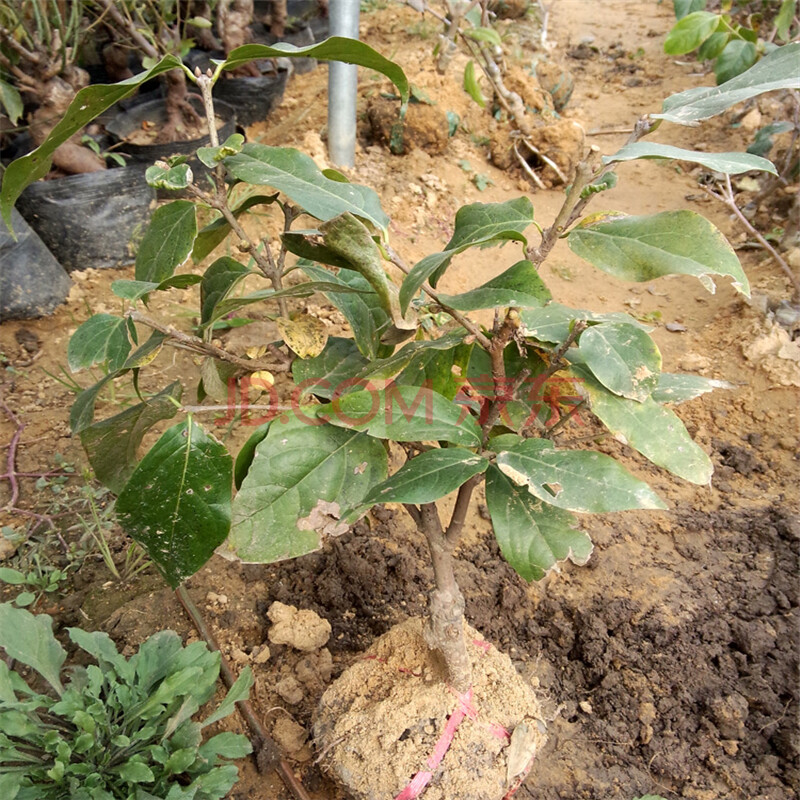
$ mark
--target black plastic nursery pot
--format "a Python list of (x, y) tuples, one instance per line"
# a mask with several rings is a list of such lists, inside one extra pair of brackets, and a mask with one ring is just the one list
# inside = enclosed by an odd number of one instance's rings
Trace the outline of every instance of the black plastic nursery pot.
[(28, 319), (51, 314), (68, 296), (72, 283), (68, 275), (42, 241), (16, 209), (12, 209), (12, 223), (14, 234), (10, 232), (4, 223), (0, 221), (0, 323), (13, 319)]
[(276, 70), (271, 67), (258, 76), (248, 77), (222, 77), (215, 86), (213, 93), (216, 106), (217, 98), (236, 109), (236, 118), (238, 123), (244, 127), (267, 119), (272, 110), (280, 104), (284, 94), (289, 74), (287, 70)]
[[(305, 47), (319, 42), (327, 38), (328, 20), (326, 18), (319, 23), (325, 27), (324, 33), (320, 28), (320, 33), (316, 33), (312, 24), (317, 24), (314, 19), (310, 23), (302, 22), (295, 26), (291, 25), (287, 28), (284, 36), (280, 38), (273, 36), (267, 27), (262, 25), (253, 25), (253, 43), (272, 45), (283, 42), (299, 47)], [(317, 60), (312, 57), (291, 58), (292, 70), (300, 75), (312, 71), (317, 65)]]
[[(154, 99), (131, 107), (118, 113), (106, 126), (107, 131), (120, 143), (119, 152), (129, 155), (132, 161), (149, 165), (160, 159), (175, 155), (193, 155), (197, 148), (210, 145), (210, 137), (206, 135), (189, 141), (178, 141), (166, 143), (140, 144), (133, 143), (127, 140), (134, 132), (142, 129), (143, 125), (148, 124), (158, 127), (166, 121), (166, 107), (164, 99)], [(236, 111), (225, 102), (215, 103), (216, 116), (224, 122), (218, 129), (218, 135), (221, 142), (236, 131)], [(197, 95), (189, 95), (189, 101), (201, 116), (205, 114), (202, 99)], [(191, 163), (193, 169), (201, 167), (198, 161), (192, 159)]]
[(128, 166), (91, 173), (35, 182), (25, 189), (17, 203), (17, 208), (58, 261), (68, 272), (90, 268), (113, 268), (132, 263), (135, 255), (135, 243), (143, 233), (155, 202), (155, 190), (146, 183), (143, 166)]

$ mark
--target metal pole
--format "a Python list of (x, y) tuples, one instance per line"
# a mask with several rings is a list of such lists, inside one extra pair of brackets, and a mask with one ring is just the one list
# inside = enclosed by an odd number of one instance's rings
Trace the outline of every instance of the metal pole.
[[(328, 146), (331, 160), (336, 166), (350, 167), (354, 165), (356, 122), (357, 71), (355, 66), (332, 61), (329, 65), (328, 132)], [(360, 0), (329, 0), (330, 36), (344, 36), (358, 40), (359, 30)]]

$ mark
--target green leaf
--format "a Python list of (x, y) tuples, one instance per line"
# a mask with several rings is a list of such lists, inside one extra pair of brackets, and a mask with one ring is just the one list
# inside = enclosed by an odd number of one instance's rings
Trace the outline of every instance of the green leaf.
[(552, 295), (543, 282), (535, 266), (529, 261), (523, 260), (518, 262), (504, 272), (477, 288), (458, 295), (439, 294), (442, 303), (457, 310), (466, 312), (497, 307), (538, 307), (543, 306), (552, 299)]
[(117, 102), (133, 94), (141, 84), (173, 68), (181, 68), (180, 58), (168, 54), (149, 70), (112, 85), (91, 85), (79, 91), (63, 116), (41, 145), (29, 154), (17, 159), (6, 168), (0, 191), (0, 209), (7, 226), (11, 227), (11, 210), (22, 192), (30, 183), (46, 176), (52, 163), (52, 155), (56, 148)]
[(171, 288), (186, 288), (202, 281), (199, 275), (185, 274), (173, 276), (159, 283), (147, 281), (127, 280), (112, 281), (111, 290), (117, 296), (135, 302), (154, 291), (164, 291)]
[(656, 387), (661, 367), (661, 355), (656, 345), (646, 332), (631, 325), (615, 323), (603, 323), (589, 328), (581, 334), (578, 349), (586, 365), (603, 385), (614, 393), (640, 402), (645, 400)]
[(691, 13), (705, 9), (706, 5), (706, 0), (673, 0), (674, 14), (675, 12), (676, 19), (681, 19)]
[(355, 341), (361, 353), (368, 359), (376, 359), (381, 346), (380, 340), (391, 324), (390, 319), (367, 280), (359, 274), (352, 271), (343, 271), (336, 275), (325, 269), (316, 266), (304, 264), (301, 268), (309, 277), (318, 281), (326, 280), (343, 288), (359, 290), (360, 294), (342, 294), (338, 292), (323, 292), (328, 300), (344, 315), (351, 327)]
[(240, 180), (253, 184), (270, 186), (280, 191), (310, 215), (321, 220), (328, 220), (348, 211), (356, 216), (371, 222), (383, 231), (388, 227), (389, 219), (381, 208), (378, 196), (373, 190), (363, 186), (331, 180), (322, 173), (310, 157), (292, 148), (269, 147), (265, 145), (247, 143), (239, 154), (226, 158), (223, 163), (230, 173)]
[(150, 223), (140, 244), (136, 259), (135, 270), (136, 280), (160, 283), (173, 275), (175, 269), (187, 259), (191, 251), (197, 231), (195, 204), (188, 200), (177, 200), (160, 207), (153, 213)]
[(713, 471), (713, 466), (708, 456), (691, 438), (677, 415), (650, 398), (640, 403), (611, 394), (580, 364), (573, 362), (572, 371), (580, 380), (577, 388), (589, 399), (592, 411), (619, 441), (635, 449), (655, 464), (692, 483), (705, 485), (710, 482)]
[(223, 69), (232, 70), (253, 60), (286, 57), (310, 57), (322, 61), (336, 61), (365, 67), (385, 75), (397, 88), (405, 104), (409, 99), (409, 86), (405, 74), (399, 65), (387, 59), (367, 45), (357, 40), (343, 37), (331, 37), (320, 43), (299, 49), (292, 45), (283, 43), (273, 46), (250, 44), (238, 47), (231, 51), (223, 64)]
[(15, 773), (7, 772), (4, 774), (0, 774), (0, 795), (7, 800), (14, 800), (18, 795), (24, 776), (22, 773)]
[(84, 428), (80, 433), (81, 443), (98, 480), (116, 494), (120, 493), (135, 469), (139, 447), (144, 436), (151, 427), (160, 421), (174, 417), (178, 409), (175, 401), (181, 400), (182, 388), (180, 381), (175, 381), (162, 391), (143, 402), (129, 408), (110, 418)]
[(468, 28), (463, 31), (464, 36), (475, 41), (488, 43), (499, 47), (503, 45), (500, 35), (495, 29), (487, 27), (477, 27), (475, 28)]
[(127, 280), (117, 280), (112, 282), (111, 289), (116, 296), (130, 301), (135, 302), (150, 293), (158, 289), (160, 283), (149, 281)]
[(21, 585), (26, 583), (26, 576), (17, 570), (9, 568), (0, 568), (0, 581), (10, 585)]
[(66, 652), (53, 635), (51, 617), (45, 614), (34, 615), (23, 609), (14, 607), (4, 602), (0, 607), (0, 645), (9, 657), (18, 660), (36, 671), (61, 695), (63, 691), (60, 675), (61, 668), (66, 658)]
[(399, 385), (427, 386), (452, 402), (463, 385), (474, 344), (462, 344), (455, 347), (443, 350), (428, 348), (420, 350), (415, 353), (406, 367), (394, 378), (394, 382)]
[(320, 225), (320, 231), (323, 235), (325, 246), (348, 261), (351, 268), (357, 271), (367, 280), (378, 297), (384, 310), (391, 319), (394, 327), (401, 331), (416, 331), (417, 323), (415, 315), (408, 315), (407, 320), (399, 307), (398, 290), (385, 271), (380, 251), (366, 226), (350, 213), (343, 213)]
[(107, 374), (97, 383), (81, 392), (74, 401), (70, 412), (70, 426), (73, 434), (78, 433), (92, 423), (96, 401), (100, 392), (109, 381), (130, 369), (135, 369), (152, 360), (159, 352), (166, 335), (155, 330), (145, 343), (136, 349), (125, 362), (121, 370)]
[(67, 350), (67, 358), (70, 369), (74, 372), (100, 364), (105, 366), (109, 372), (114, 372), (122, 367), (131, 350), (131, 344), (129, 338), (129, 320), (109, 314), (96, 314), (84, 322), (75, 332), (70, 339)]
[(527, 487), (529, 492), (540, 500), (565, 510), (592, 513), (638, 509), (663, 509), (667, 507), (647, 484), (637, 479), (611, 457), (592, 451), (558, 451), (548, 439), (529, 439), (497, 455), (497, 467), (517, 485)]
[(539, 580), (544, 577), (561, 561), (568, 559), (578, 565), (586, 564), (593, 550), (593, 545), (588, 535), (577, 528), (575, 518), (568, 512), (537, 500), (524, 488), (516, 485), (495, 466), (489, 466), (486, 477), (486, 500), (496, 538), (503, 556), (519, 575), (527, 581)]
[(485, 471), (490, 463), (487, 459), (462, 448), (439, 448), (426, 451), (406, 462), (398, 471), (385, 481), (373, 487), (362, 501), (362, 506), (371, 506), (377, 503), (385, 503), (389, 502), (418, 504), (434, 502), (456, 490), (469, 479)]
[(126, 681), (131, 681), (134, 674), (134, 665), (119, 653), (114, 643), (107, 633), (100, 631), (88, 632), (78, 628), (68, 628), (70, 639), (83, 650), (92, 656), (100, 665), (107, 665), (113, 668), (119, 677)]
[(5, 111), (6, 115), (13, 126), (15, 126), (24, 113), (24, 106), (19, 92), (15, 87), (3, 80), (0, 80), (0, 105)]
[(112, 770), (117, 771), (121, 778), (127, 782), (135, 784), (140, 783), (149, 783), (155, 781), (155, 777), (151, 769), (145, 764), (140, 761), (129, 760), (118, 767)]
[(464, 407), (455, 405), (444, 397), (424, 387), (391, 385), (381, 390), (363, 390), (344, 395), (332, 403), (319, 407), (318, 417), (336, 426), (365, 431), (371, 436), (400, 442), (423, 441), (446, 441), (466, 447), (478, 447), (481, 440), (480, 428)]
[[(360, 353), (354, 340), (337, 337), (330, 337), (323, 352), (319, 356), (295, 361), (292, 366), (292, 376), (295, 383), (303, 391), (329, 400), (337, 390), (341, 393), (347, 385), (343, 383), (350, 379), (369, 363)], [(354, 384), (354, 389), (359, 385)]]
[(254, 684), (251, 667), (247, 666), (242, 671), (222, 701), (214, 712), (202, 722), (202, 727), (206, 727), (230, 715), (234, 710), (236, 702), (248, 699), (250, 689)]
[(710, 61), (716, 59), (723, 50), (730, 39), (731, 34), (726, 31), (720, 31), (718, 30), (705, 40), (698, 50), (697, 55), (697, 59), (703, 61)]
[(170, 191), (179, 191), (185, 189), (192, 184), (194, 176), (190, 164), (184, 163), (171, 167), (161, 162), (147, 168), (145, 172), (145, 180), (152, 188)]
[(353, 385), (362, 389), (366, 379), (371, 377), (385, 379), (392, 377), (411, 363), (412, 359), (422, 351), (446, 351), (456, 348), (461, 344), (466, 333), (462, 328), (458, 331), (440, 336), (436, 339), (430, 340), (421, 340), (410, 342), (385, 359), (376, 359), (368, 363), (358, 372), (353, 377)]
[(723, 84), (727, 81), (743, 73), (755, 63), (758, 57), (758, 51), (755, 43), (739, 39), (731, 39), (726, 45), (717, 58), (714, 67), (715, 74), (718, 85)]
[[(230, 535), (220, 553), (246, 562), (269, 563), (308, 554), (320, 548), (326, 536), (340, 534), (348, 528), (338, 518), (341, 508), (357, 505), (371, 486), (385, 478), (387, 469), (387, 455), (381, 443), (363, 434), (323, 424), (299, 408), (295, 414), (274, 420), (265, 437), (256, 447), (256, 455), (233, 503), (233, 521)], [(315, 406), (307, 412), (313, 414)]]
[(218, 734), (210, 739), (201, 746), (197, 753), (199, 757), (207, 760), (212, 764), (217, 764), (220, 759), (235, 759), (242, 758), (252, 752), (252, 745), (246, 736), (226, 731)]
[(754, 170), (759, 170), (778, 175), (776, 169), (768, 159), (746, 153), (733, 152), (719, 153), (701, 153), (661, 144), (645, 142), (637, 142), (625, 146), (611, 156), (603, 156), (603, 164), (640, 159), (656, 158), (675, 159), (703, 165), (709, 169), (727, 174), (738, 174)]
[(337, 254), (330, 248), (312, 241), (305, 234), (298, 231), (291, 231), (281, 235), (281, 239), (287, 250), (293, 254), (309, 261), (352, 270), (353, 266), (349, 260)]
[(524, 248), (528, 243), (522, 232), (533, 223), (533, 208), (528, 197), (521, 197), (501, 203), (476, 203), (461, 207), (456, 215), (454, 233), (443, 251), (429, 255), (415, 265), (405, 279), (400, 290), (400, 302), (403, 313), (426, 279), (435, 286), (455, 255), (473, 246), (483, 247), (511, 240), (521, 242)]
[[(231, 224), (225, 217), (220, 215), (214, 220), (199, 231), (195, 239), (191, 256), (194, 263), (199, 263), (204, 259), (225, 240), (231, 229)], [(256, 195), (249, 197), (238, 206), (232, 209), (233, 215), (237, 219), (248, 210), (258, 205), (267, 205), (276, 202), (280, 195)]]
[(216, 318), (214, 311), (218, 303), (228, 296), (233, 287), (247, 275), (252, 272), (249, 268), (232, 258), (226, 256), (218, 259), (207, 269), (203, 276), (200, 289), (201, 295), (201, 324), (205, 325)]
[(785, 121), (781, 122), (771, 123), (759, 129), (756, 133), (753, 141), (746, 151), (755, 155), (766, 156), (770, 151), (774, 145), (773, 136), (782, 133), (787, 132), (793, 129), (793, 124)]
[(598, 313), (580, 309), (573, 309), (558, 303), (549, 303), (545, 308), (525, 310), (520, 315), (523, 323), (522, 332), (524, 336), (529, 337), (541, 342), (557, 344), (566, 340), (575, 321), (579, 320), (586, 321), (591, 325), (605, 322), (633, 325), (643, 331), (648, 331), (652, 329), (643, 325), (629, 315), (622, 312)]
[(215, 168), (224, 158), (238, 154), (241, 150), (245, 140), (244, 136), (234, 132), (222, 145), (215, 147), (199, 147), (196, 153), (197, 157), (203, 164), (211, 169)]
[[(232, 763), (211, 770), (198, 776), (191, 784), (192, 789), (197, 788), (196, 799), (207, 797), (211, 800), (220, 800), (225, 797), (239, 779), (238, 767)], [(165, 800), (174, 800), (168, 796)]]
[(704, 11), (694, 11), (679, 19), (670, 31), (664, 43), (664, 52), (673, 55), (679, 55), (691, 52), (700, 46), (717, 28), (721, 19), (719, 15)]
[(166, 430), (141, 461), (118, 498), (115, 510), (120, 523), (127, 533), (144, 547), (167, 582), (173, 589), (203, 566), (215, 549), (226, 538), (230, 522), (232, 460), (226, 449), (190, 418)]
[(774, 23), (776, 27), (777, 37), (784, 41), (789, 39), (790, 30), (797, 10), (797, 0), (783, 0), (778, 13), (775, 18)]
[(482, 93), (476, 72), (474, 60), (470, 60), (465, 67), (463, 81), (463, 88), (474, 101), (482, 108), (486, 108), (486, 100)]
[(622, 216), (591, 221), (586, 220), (570, 232), (568, 239), (569, 246), (575, 253), (605, 272), (626, 280), (642, 282), (670, 274), (686, 274), (696, 276), (710, 293), (714, 293), (716, 287), (710, 275), (731, 276), (733, 288), (749, 297), (749, 283), (735, 253), (722, 234), (710, 221), (692, 211), (680, 210), (645, 216)]
[[(252, 304), (275, 300), (281, 297), (308, 297), (318, 292), (353, 293), (357, 294), (363, 291), (370, 291), (368, 285), (366, 290), (347, 286), (336, 280), (318, 282), (314, 281), (297, 284), (277, 291), (270, 289), (261, 290), (239, 297), (230, 297), (219, 300), (213, 308), (210, 319), (204, 324), (207, 326), (235, 311)], [(333, 274), (327, 273), (327, 276), (333, 278)]]
[(672, 95), (663, 102), (661, 114), (650, 114), (653, 119), (662, 119), (682, 125), (693, 125), (721, 113), (736, 104), (768, 91), (800, 88), (800, 43), (792, 43), (776, 49), (760, 60), (746, 72), (719, 86), (713, 87), (697, 87)]
[(656, 403), (680, 403), (690, 400), (717, 389), (735, 389), (734, 385), (725, 381), (705, 378), (700, 376), (680, 374), (662, 373), (658, 377), (657, 385), (651, 396)]

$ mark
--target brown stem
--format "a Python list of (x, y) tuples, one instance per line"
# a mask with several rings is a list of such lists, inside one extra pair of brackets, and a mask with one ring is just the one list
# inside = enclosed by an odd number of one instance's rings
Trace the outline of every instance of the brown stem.
[(270, 33), (274, 36), (279, 39), (284, 36), (287, 17), (288, 17), (286, 0), (273, 0), (271, 8), (270, 19)]
[[(215, 171), (215, 178), (217, 187), (216, 194), (212, 195), (194, 186), (189, 187), (190, 191), (197, 197), (202, 200), (221, 213), (230, 226), (232, 231), (241, 242), (240, 250), (247, 253), (252, 257), (261, 273), (270, 280), (273, 288), (276, 292), (283, 288), (282, 279), (285, 254), (283, 247), (277, 263), (274, 258), (267, 239), (262, 240), (264, 247), (264, 253), (260, 252), (256, 243), (250, 237), (238, 221), (236, 216), (228, 204), (223, 176)], [(288, 318), (288, 306), (284, 297), (278, 297), (277, 301), (280, 315)], [(285, 218), (285, 231), (291, 223), (293, 211)]]
[(119, 10), (113, 0), (98, 0), (104, 11), (115, 24), (130, 37), (143, 54), (151, 58), (159, 58), (158, 51), (148, 39), (141, 34), (132, 20), (125, 17)]
[(274, 372), (285, 372), (289, 370), (291, 362), (284, 357), (277, 348), (269, 348), (272, 355), (280, 360), (280, 363), (268, 363), (257, 360), (243, 359), (195, 336), (181, 332), (171, 326), (167, 326), (134, 309), (126, 311), (126, 316), (132, 320), (166, 335), (169, 340), (165, 343), (202, 355), (213, 357), (232, 364), (249, 373), (262, 370), (266, 370)]
[(729, 174), (725, 176), (725, 185), (723, 193), (717, 193), (705, 188), (708, 194), (724, 203), (735, 215), (745, 228), (773, 258), (780, 268), (789, 279), (793, 287), (792, 304), (800, 306), (800, 278), (777, 251), (749, 221), (739, 208), (734, 195)]
[[(538, 247), (531, 246), (527, 250), (528, 259), (533, 261), (537, 268), (544, 262), (560, 236), (577, 220), (594, 195), (581, 196), (584, 188), (611, 170), (613, 165), (597, 168), (596, 148), (593, 147), (591, 153), (578, 164), (575, 177), (572, 184), (568, 187), (566, 197), (554, 223), (545, 231)], [(634, 143), (652, 131), (657, 124), (646, 116), (638, 119), (626, 143)]]
[[(302, 785), (293, 772), (288, 762), (280, 757), (280, 751), (277, 744), (267, 733), (248, 700), (243, 700), (236, 703), (237, 707), (250, 728), (254, 741), (254, 750), (259, 771), (274, 769), (297, 800), (311, 800)], [(192, 600), (184, 586), (180, 585), (175, 591), (175, 595), (211, 651), (220, 653), (220, 669), (225, 685), (229, 690), (237, 680), (226, 659), (222, 654), (213, 632), (206, 624), (201, 613)]]
[[(484, 334), (479, 326), (467, 317), (444, 303), (427, 281), (421, 287), (424, 292), (435, 301), (438, 306), (469, 332), (484, 349), (491, 349), (491, 340)], [(387, 244), (382, 245), (391, 262), (408, 276), (410, 269), (396, 252)]]
[(467, 651), (464, 627), (464, 614), (465, 602), (456, 582), (453, 566), (452, 546), (444, 534), (435, 503), (426, 503), (419, 507), (420, 530), (426, 537), (430, 551), (436, 589), (431, 592), (429, 600), (429, 617), (425, 632), (425, 639), (430, 648), (440, 653), (445, 663), (449, 682), (457, 692), (465, 692), (472, 683), (472, 669)]
[(478, 475), (471, 478), (459, 488), (456, 500), (448, 527), (445, 536), (447, 541), (450, 546), (455, 547), (462, 533), (473, 492), (482, 480), (483, 475)]

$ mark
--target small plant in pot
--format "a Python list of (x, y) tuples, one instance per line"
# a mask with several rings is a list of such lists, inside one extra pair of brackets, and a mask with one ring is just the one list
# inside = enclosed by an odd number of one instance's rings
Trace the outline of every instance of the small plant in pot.
[[(32, 109), (27, 116), (27, 126), (34, 146), (41, 144), (68, 109), (77, 92), (89, 84), (88, 74), (75, 63), (84, 33), (83, 22), (84, 3), (80, 0), (67, 4), (60, 3), (55, 0), (9, 0), (0, 12), (0, 69), (2, 89), (0, 99), (13, 123), (22, 116), (22, 96)], [(106, 169), (106, 161), (81, 143), (81, 132), (76, 132), (70, 139), (62, 143), (53, 154), (53, 165), (64, 173), (77, 174)]]
[[(720, 87), (674, 95), (660, 112), (639, 120), (628, 144), (606, 158), (593, 153), (578, 166), (556, 218), (545, 228), (536, 221), (529, 198), (463, 206), (456, 215), (454, 234), (442, 249), (409, 266), (388, 240), (389, 221), (373, 191), (318, 168), (300, 152), (229, 139), (197, 153), (214, 171), (214, 188), (195, 185), (185, 165), (164, 163), (151, 168), (149, 179), (159, 186), (191, 191), (195, 200), (176, 200), (158, 210), (139, 252), (135, 280), (115, 283), (114, 291), (131, 305), (125, 315), (95, 314), (75, 332), (67, 353), (73, 370), (102, 365), (107, 374), (77, 397), (70, 419), (98, 476), (118, 494), (116, 512), (124, 529), (143, 545), (168, 582), (177, 587), (215, 552), (246, 562), (269, 563), (317, 551), (378, 503), (399, 503), (428, 544), (434, 581), (426, 622), (410, 621), (386, 634), (326, 692), (315, 730), (333, 775), (357, 798), (418, 798), (430, 785), (440, 796), (499, 800), (516, 792), (545, 736), (539, 705), (507, 660), (468, 627), (452, 564), (473, 494), (482, 481), (499, 550), (525, 581), (540, 579), (562, 561), (586, 562), (593, 547), (574, 514), (666, 507), (656, 492), (605, 453), (586, 449), (582, 418), (595, 436), (603, 428), (658, 466), (701, 486), (711, 481), (712, 464), (670, 406), (721, 386), (718, 381), (661, 372), (661, 354), (644, 326), (628, 315), (569, 308), (554, 301), (539, 272), (559, 238), (596, 267), (620, 278), (645, 282), (667, 274), (694, 275), (710, 290), (720, 275), (745, 295), (749, 284), (733, 251), (712, 223), (688, 210), (633, 217), (616, 211), (584, 216), (589, 203), (616, 183), (615, 165), (642, 158), (669, 158), (699, 163), (726, 174), (775, 169), (768, 160), (750, 154), (693, 152), (646, 140), (663, 121), (693, 125), (763, 91), (796, 86), (799, 46), (789, 45), (766, 57), (747, 73)], [(143, 369), (166, 344), (201, 355), (202, 393), (223, 404), (239, 377), (242, 395), (257, 382), (270, 399), (259, 426), (232, 462), (231, 455), (195, 420), (202, 408), (181, 406), (181, 387), (175, 384), (108, 419), (94, 422), (95, 401), (111, 380)], [(257, 303), (275, 320), (280, 334), (256, 361), (225, 351), (214, 342), (215, 323)], [(493, 279), (454, 296), (437, 288), (442, 276), (461, 253), (504, 245), (509, 260)], [(198, 332), (188, 334), (140, 309), (146, 295), (199, 282)], [(291, 54), (344, 59), (384, 72), (407, 100), (409, 87), (401, 70), (361, 43), (335, 39)], [(320, 291), (348, 320), (353, 337), (327, 337), (319, 320), (291, 304)], [(256, 205), (277, 205), (283, 218), (281, 235), (254, 241), (238, 220)], [(232, 233), (244, 258), (218, 257), (201, 275), (174, 273), (192, 254), (199, 262)], [(147, 429), (182, 414), (140, 460), (136, 451)], [(23, 162), (1, 190), (4, 210), (27, 173)], [(226, 66), (273, 52), (251, 44), (230, 55)], [(198, 229), (197, 207), (217, 212), (214, 221)], [(212, 77), (197, 78), (209, 106)], [(244, 278), (264, 282), (254, 291), (240, 292)], [(473, 314), (489, 311), (494, 321), (483, 327)], [(246, 201), (236, 201), (242, 183), (252, 188)], [(310, 279), (289, 284), (289, 271)]]

